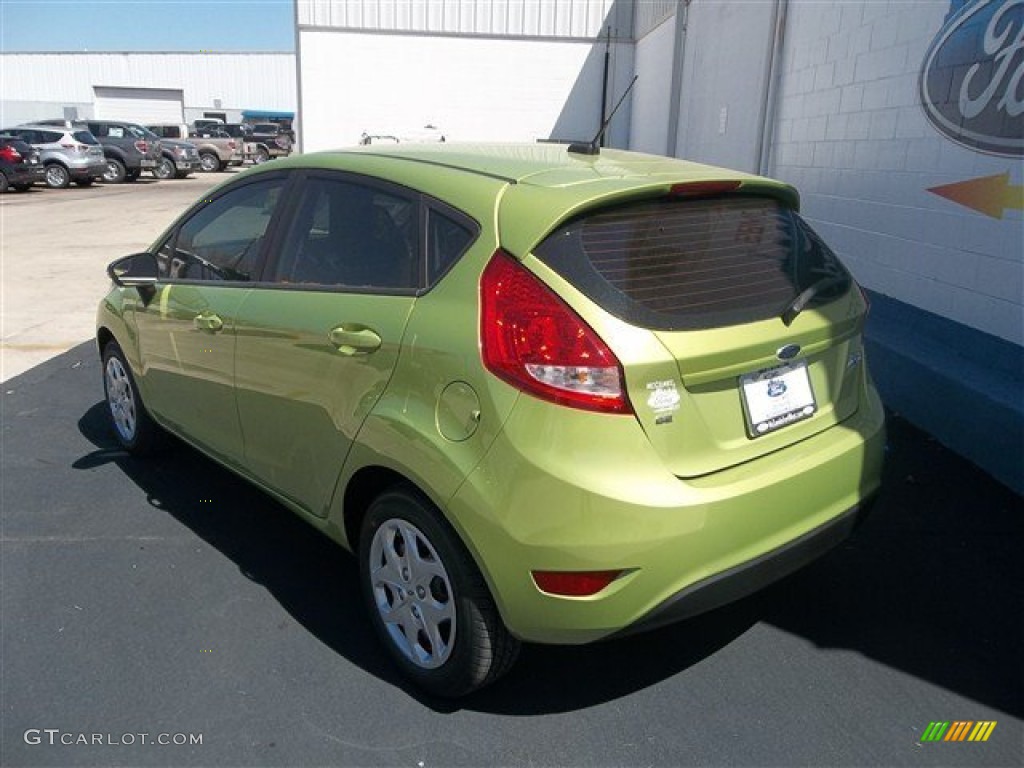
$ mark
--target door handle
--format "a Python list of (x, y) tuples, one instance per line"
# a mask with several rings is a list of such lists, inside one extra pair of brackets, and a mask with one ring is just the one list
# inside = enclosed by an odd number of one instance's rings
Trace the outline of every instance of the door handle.
[(343, 324), (332, 329), (329, 333), (330, 342), (344, 355), (369, 354), (380, 348), (382, 341), (381, 337), (372, 329), (356, 324)]
[(196, 329), (203, 331), (207, 331), (215, 333), (219, 331), (223, 328), (223, 321), (219, 316), (213, 313), (203, 313), (196, 316), (193, 321)]

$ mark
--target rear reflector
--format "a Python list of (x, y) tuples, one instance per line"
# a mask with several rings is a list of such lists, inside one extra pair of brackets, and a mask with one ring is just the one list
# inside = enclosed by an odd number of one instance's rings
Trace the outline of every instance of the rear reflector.
[(572, 571), (568, 572), (552, 571), (533, 571), (532, 576), (538, 588), (547, 593), (557, 595), (575, 597), (582, 597), (594, 595), (603, 590), (623, 572), (622, 570), (606, 570), (604, 571)]

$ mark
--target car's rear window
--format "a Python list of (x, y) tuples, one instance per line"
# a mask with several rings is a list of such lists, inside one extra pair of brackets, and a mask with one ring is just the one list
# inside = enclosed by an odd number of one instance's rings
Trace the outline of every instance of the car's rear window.
[(91, 145), (97, 145), (98, 143), (90, 131), (76, 131), (72, 133), (74, 139), (81, 143)]
[(733, 195), (704, 199), (665, 199), (603, 209), (582, 215), (557, 228), (535, 250), (535, 255), (606, 310), (629, 323), (657, 330), (682, 330), (734, 325), (781, 316), (799, 295), (814, 286), (812, 305), (835, 299), (850, 288), (849, 275), (829, 248), (797, 213), (771, 198)]

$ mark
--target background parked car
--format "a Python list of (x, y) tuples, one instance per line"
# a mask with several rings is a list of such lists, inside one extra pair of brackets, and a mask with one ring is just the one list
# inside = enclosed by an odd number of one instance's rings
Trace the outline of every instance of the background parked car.
[(226, 134), (220, 133), (216, 127), (207, 127), (200, 130), (189, 130), (188, 126), (181, 124), (156, 124), (145, 126), (163, 141), (170, 139), (187, 141), (196, 147), (202, 171), (222, 171), (229, 165), (241, 165), (243, 161), (243, 149), (241, 140), (235, 140)]
[[(138, 124), (129, 122), (112, 120), (90, 120), (88, 121), (73, 121), (70, 127), (77, 130), (88, 130), (99, 142), (103, 149), (107, 167), (102, 180), (111, 183), (119, 183), (138, 179), (143, 170), (153, 170), (161, 158), (160, 143), (156, 136)], [(40, 125), (66, 126), (67, 121), (60, 119), (41, 120)]]
[(66, 188), (72, 181), (81, 186), (89, 186), (96, 180), (101, 179), (106, 169), (106, 162), (102, 148), (93, 135), (87, 129), (70, 129), (48, 125), (28, 124), (0, 130), (1, 133), (18, 137), (39, 151), (40, 161), (45, 168), (44, 181), (50, 188)]
[(202, 166), (198, 148), (191, 142), (174, 139), (160, 139), (161, 157), (157, 165), (152, 172), (155, 178), (163, 180), (174, 178), (185, 178), (193, 172), (201, 170)]
[(0, 193), (6, 192), (9, 186), (18, 191), (26, 191), (33, 183), (43, 180), (44, 168), (39, 159), (39, 152), (18, 137), (0, 135)]
[(255, 142), (258, 146), (253, 154), (252, 161), (258, 164), (269, 159), (288, 156), (292, 151), (293, 142), (288, 132), (275, 123), (254, 123), (251, 127), (248, 137), (249, 141)]

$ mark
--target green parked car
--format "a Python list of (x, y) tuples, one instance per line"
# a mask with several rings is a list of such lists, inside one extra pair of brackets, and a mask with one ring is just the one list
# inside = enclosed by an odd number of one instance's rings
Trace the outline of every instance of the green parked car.
[(151, 452), (169, 431), (254, 483), (356, 555), (370, 622), (407, 676), (434, 694), (458, 697), (493, 681), (511, 667), (521, 642), (579, 644), (644, 630), (695, 615), (752, 592), (808, 563), (848, 535), (879, 487), (884, 443), (884, 413), (866, 368), (862, 337), (867, 301), (831, 250), (798, 214), (798, 193), (777, 181), (688, 162), (615, 150), (589, 156), (558, 145), (436, 145), (373, 146), (292, 157), (239, 175), (200, 200), (164, 232), (148, 251), (118, 260), (108, 268), (115, 285), (99, 307), (97, 336), (109, 409), (118, 440), (133, 453)]

